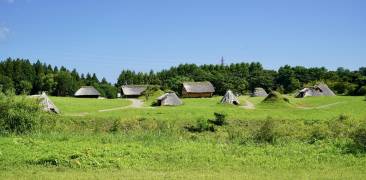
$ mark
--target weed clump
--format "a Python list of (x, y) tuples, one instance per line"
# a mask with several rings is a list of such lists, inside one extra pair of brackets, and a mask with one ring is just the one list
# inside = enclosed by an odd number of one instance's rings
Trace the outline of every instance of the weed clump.
[(316, 126), (318, 127), (314, 127), (314, 128), (310, 133), (309, 139), (308, 143), (310, 144), (314, 144), (316, 142), (320, 140), (323, 140), (329, 137), (329, 132), (327, 128), (328, 127), (322, 126)]
[(185, 126), (186, 129), (191, 132), (201, 132), (208, 131), (215, 132), (215, 126), (222, 126), (227, 124), (226, 119), (226, 115), (222, 113), (216, 113), (216, 112), (214, 113), (215, 119), (210, 119), (206, 120), (200, 119), (196, 121), (196, 125), (191, 125)]
[(196, 125), (189, 125), (185, 127), (188, 131), (193, 132), (200, 132), (209, 131), (214, 132), (215, 130), (214, 126), (209, 123), (208, 122), (207, 120), (199, 119), (196, 121)]
[(268, 118), (256, 132), (255, 131), (253, 137), (256, 142), (259, 143), (267, 143), (271, 144), (275, 142), (276, 136), (276, 134), (274, 130), (275, 126), (275, 124), (273, 120)]
[(352, 139), (356, 149), (357, 149), (363, 152), (366, 152), (366, 127), (361, 127), (363, 128), (360, 128), (353, 132), (352, 136), (351, 134), (351, 139)]
[(112, 125), (109, 129), (109, 132), (113, 133), (117, 133), (119, 131), (119, 127), (121, 123), (120, 122), (119, 120), (115, 120)]
[(220, 113), (215, 112), (214, 114), (215, 118), (216, 119), (208, 120), (208, 122), (218, 126), (221, 126), (227, 124), (226, 119), (226, 114)]

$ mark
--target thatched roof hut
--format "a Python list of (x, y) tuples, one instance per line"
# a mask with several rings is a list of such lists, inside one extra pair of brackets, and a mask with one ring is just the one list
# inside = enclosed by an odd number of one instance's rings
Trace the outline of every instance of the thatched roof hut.
[(238, 99), (233, 93), (231, 90), (228, 90), (223, 97), (220, 102), (223, 103), (238, 105), (240, 104), (239, 100)]
[(42, 107), (44, 111), (59, 114), (60, 112), (58, 108), (56, 106), (46, 94), (44, 91), (41, 95), (33, 95), (30, 97), (35, 98), (41, 99), (40, 100), (40, 104)]
[(183, 83), (182, 96), (185, 97), (212, 97), (212, 96), (215, 91), (214, 87), (210, 82), (206, 81), (204, 82), (187, 82)]
[(121, 87), (122, 91), (122, 96), (127, 97), (136, 97), (141, 96), (143, 92), (147, 89), (147, 85), (124, 85)]
[(283, 95), (278, 92), (275, 91), (271, 91), (268, 95), (262, 102), (278, 103), (280, 103), (284, 102), (288, 103), (290, 102), (288, 98), (283, 96)]
[(335, 96), (335, 93), (325, 84), (321, 83), (321, 84), (316, 85), (312, 87), (305, 88), (301, 90), (297, 93), (295, 97), (298, 98), (303, 98), (309, 96)]
[(76, 97), (95, 98), (97, 98), (101, 95), (100, 94), (94, 87), (90, 86), (82, 86), (79, 90), (78, 89), (74, 95)]
[(160, 106), (174, 106), (181, 105), (182, 103), (182, 102), (179, 98), (174, 92), (169, 92), (171, 93), (166, 93), (163, 95), (157, 98), (157, 104)]
[(252, 94), (253, 97), (264, 97), (268, 96), (267, 92), (262, 88), (256, 87), (258, 88), (255, 88)]

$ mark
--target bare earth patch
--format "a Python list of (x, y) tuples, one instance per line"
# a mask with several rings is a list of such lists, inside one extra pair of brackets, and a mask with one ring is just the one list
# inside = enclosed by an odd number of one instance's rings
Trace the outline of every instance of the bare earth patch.
[(246, 99), (245, 104), (244, 106), (240, 106), (241, 108), (248, 109), (255, 109), (255, 105), (249, 101), (247, 100)]

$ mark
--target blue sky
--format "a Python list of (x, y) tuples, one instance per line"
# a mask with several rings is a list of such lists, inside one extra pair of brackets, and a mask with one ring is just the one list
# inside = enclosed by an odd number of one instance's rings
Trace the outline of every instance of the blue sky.
[(227, 63), (259, 61), (267, 68), (274, 69), (286, 64), (295, 65), (302, 65), (307, 67), (324, 66), (331, 70), (341, 66), (352, 69), (366, 65), (366, 0), (252, 0), (251, 1), (241, 0), (236, 1), (228, 0), (217, 1), (213, 0), (110, 0), (106, 1), (96, 0), (64, 0), (60, 1), (40, 0), (0, 0), (0, 59), (11, 57), (27, 58), (33, 61), (39, 60), (54, 65), (63, 65), (69, 68), (75, 68), (80, 72), (95, 72), (100, 77), (105, 77), (110, 81), (115, 82), (122, 69), (131, 69), (137, 71), (159, 70), (183, 63), (194, 63), (198, 64), (219, 63), (222, 55)]

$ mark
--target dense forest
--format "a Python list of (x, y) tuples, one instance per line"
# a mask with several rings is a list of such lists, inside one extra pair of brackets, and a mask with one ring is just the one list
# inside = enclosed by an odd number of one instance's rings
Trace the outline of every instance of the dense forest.
[(80, 74), (74, 69), (71, 71), (64, 67), (59, 67), (45, 64), (38, 61), (32, 64), (29, 60), (21, 59), (14, 59), (8, 58), (0, 63), (0, 88), (3, 92), (11, 90), (18, 94), (37, 94), (43, 91), (49, 92), (48, 94), (56, 96), (73, 96), (77, 89), (85, 85), (94, 86), (104, 97), (115, 98), (117, 93), (117, 88), (108, 82), (104, 78), (100, 81), (95, 74)]
[(355, 71), (353, 71), (343, 68), (339, 68), (335, 71), (330, 71), (323, 67), (306, 68), (301, 66), (292, 67), (287, 65), (279, 68), (278, 71), (264, 69), (262, 65), (258, 62), (246, 63), (239, 63), (227, 65), (204, 65), (198, 66), (194, 64), (184, 64), (165, 70), (158, 72), (150, 71), (149, 73), (137, 72), (129, 70), (123, 70), (117, 79), (117, 83), (113, 85), (104, 78), (100, 81), (95, 74), (80, 74), (74, 69), (69, 71), (67, 68), (54, 66), (39, 62), (33, 63), (25, 59), (14, 59), (8, 58), (0, 63), (0, 87), (2, 91), (14, 90), (16, 94), (36, 94), (42, 91), (46, 91), (50, 94), (56, 96), (72, 96), (80, 86), (89, 85), (93, 86), (99, 90), (104, 97), (115, 98), (119, 87), (126, 84), (143, 84), (158, 85), (164, 90), (173, 90), (180, 94), (182, 86), (182, 82), (189, 81), (210, 81), (215, 87), (217, 95), (223, 95), (229, 88), (238, 94), (245, 94), (257, 87), (262, 87), (268, 90), (276, 90), (283, 93), (291, 93), (306, 86), (311, 86), (318, 82), (325, 82), (333, 90), (338, 94), (347, 95), (366, 95), (366, 67), (362, 67)]

